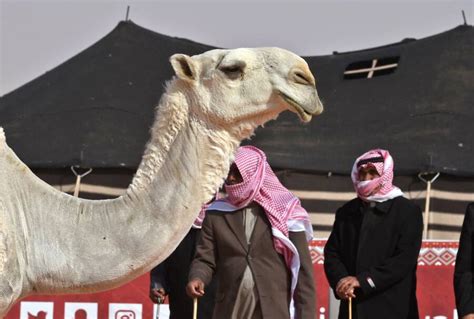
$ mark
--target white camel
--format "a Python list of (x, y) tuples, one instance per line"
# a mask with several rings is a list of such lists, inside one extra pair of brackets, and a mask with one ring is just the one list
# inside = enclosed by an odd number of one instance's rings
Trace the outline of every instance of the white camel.
[(277, 48), (258, 48), (254, 49), (214, 50), (192, 57), (181, 54), (174, 55), (169, 59), (176, 75), (168, 84), (157, 108), (155, 122), (141, 163), (131, 184), (123, 196), (110, 200), (86, 200), (73, 197), (56, 190), (35, 176), (7, 145), (4, 133), (0, 127), (0, 318), (20, 298), (36, 293), (52, 294), (96, 292), (116, 287), (146, 272), (163, 260), (172, 252), (190, 228), (202, 204), (210, 199), (215, 191), (222, 183), (240, 141), (251, 136), (256, 128), (287, 109), (298, 114), (305, 123), (323, 110), (315, 86), (315, 81), (305, 61), (293, 53)]

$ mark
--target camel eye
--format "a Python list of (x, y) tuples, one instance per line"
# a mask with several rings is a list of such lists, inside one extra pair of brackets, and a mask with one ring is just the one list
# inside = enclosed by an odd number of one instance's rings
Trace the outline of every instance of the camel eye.
[(240, 78), (242, 78), (244, 72), (245, 64), (244, 62), (240, 62), (236, 63), (233, 63), (229, 65), (221, 65), (219, 66), (219, 70), (225, 74), (228, 78), (234, 80)]
[(221, 70), (222, 71), (225, 73), (230, 73), (241, 72), (241, 71), (240, 67), (236, 66), (231, 66), (227, 67), (222, 67)]

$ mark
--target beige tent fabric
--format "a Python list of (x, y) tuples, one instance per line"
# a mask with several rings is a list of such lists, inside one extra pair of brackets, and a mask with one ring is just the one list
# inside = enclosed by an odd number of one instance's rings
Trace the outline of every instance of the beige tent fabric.
[[(323, 174), (307, 174), (281, 171), (277, 173), (282, 183), (301, 199), (303, 206), (308, 210), (314, 229), (314, 236), (319, 239), (328, 237), (334, 221), (334, 214), (338, 207), (355, 196), (349, 177), (334, 175), (329, 177)], [(432, 185), (430, 210), (429, 233), (429, 239), (458, 240), (464, 214), (467, 204), (474, 201), (474, 178), (459, 178), (442, 176)], [(112, 198), (122, 195), (134, 174), (131, 170), (94, 169), (93, 173), (82, 180), (80, 197), (91, 198)], [(423, 209), (426, 193), (426, 185), (415, 176), (395, 176), (395, 184), (403, 190), (407, 197), (413, 200)], [(69, 169), (59, 170), (43, 170), (35, 170), (46, 182), (63, 191), (73, 193), (75, 178)]]

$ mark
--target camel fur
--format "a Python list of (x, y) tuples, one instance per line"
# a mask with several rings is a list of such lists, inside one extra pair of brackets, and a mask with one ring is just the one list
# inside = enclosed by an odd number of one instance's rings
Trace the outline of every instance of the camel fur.
[(175, 54), (169, 59), (176, 75), (168, 84), (156, 110), (156, 118), (151, 130), (151, 136), (138, 169), (131, 184), (124, 195), (110, 200), (89, 200), (77, 198), (58, 191), (35, 176), (6, 143), (5, 133), (0, 127), (0, 317), (4, 316), (16, 301), (31, 294), (91, 293), (117, 287), (152, 269), (172, 252), (190, 228), (202, 205), (210, 199), (225, 177), (236, 149), (242, 140), (251, 136), (257, 127), (276, 117), (286, 109), (297, 114), (304, 123), (323, 110), (317, 93), (314, 78), (305, 61), (293, 53), (277, 48), (257, 48), (253, 49), (215, 50), (191, 57), (183, 54)]

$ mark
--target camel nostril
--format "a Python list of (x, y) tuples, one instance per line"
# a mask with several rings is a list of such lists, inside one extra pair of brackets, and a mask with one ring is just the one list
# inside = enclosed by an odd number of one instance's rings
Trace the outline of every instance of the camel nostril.
[(293, 80), (297, 83), (305, 85), (314, 85), (314, 79), (310, 76), (304, 72), (300, 70), (294, 70), (293, 73)]

